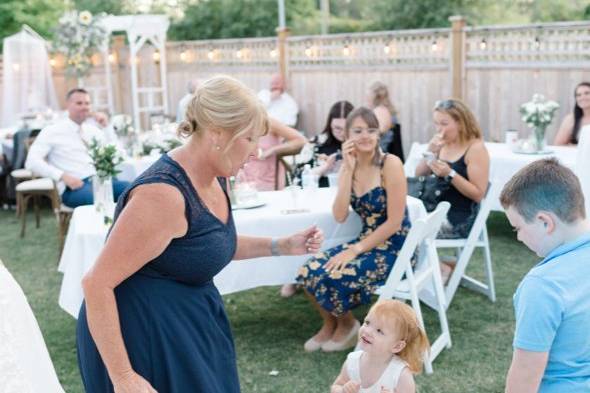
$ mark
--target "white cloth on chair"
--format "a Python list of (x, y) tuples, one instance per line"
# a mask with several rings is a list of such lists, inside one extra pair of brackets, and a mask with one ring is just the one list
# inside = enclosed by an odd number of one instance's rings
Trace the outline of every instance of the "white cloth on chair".
[(588, 215), (590, 211), (590, 174), (589, 170), (590, 166), (590, 125), (586, 125), (580, 129), (578, 146), (577, 150), (576, 173), (580, 181), (585, 200), (586, 214)]
[(21, 288), (0, 261), (0, 393), (34, 393), (38, 392), (51, 393), (63, 393), (50, 358), (37, 322)]

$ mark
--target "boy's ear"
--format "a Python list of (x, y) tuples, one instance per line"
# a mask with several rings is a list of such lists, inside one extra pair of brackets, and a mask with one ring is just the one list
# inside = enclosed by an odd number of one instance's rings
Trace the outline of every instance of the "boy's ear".
[(393, 352), (391, 353), (396, 354), (402, 351), (406, 346), (406, 341), (404, 340), (400, 340), (393, 346), (392, 351)]
[(545, 231), (549, 234), (553, 233), (556, 227), (556, 217), (548, 212), (540, 211), (539, 213), (538, 211), (536, 218), (541, 222), (545, 229)]

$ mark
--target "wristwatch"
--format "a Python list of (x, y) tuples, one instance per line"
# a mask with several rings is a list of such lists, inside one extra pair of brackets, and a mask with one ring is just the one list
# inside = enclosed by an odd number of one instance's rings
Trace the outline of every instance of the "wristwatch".
[(447, 176), (448, 177), (451, 179), (453, 179), (457, 173), (454, 169), (451, 169), (451, 170)]

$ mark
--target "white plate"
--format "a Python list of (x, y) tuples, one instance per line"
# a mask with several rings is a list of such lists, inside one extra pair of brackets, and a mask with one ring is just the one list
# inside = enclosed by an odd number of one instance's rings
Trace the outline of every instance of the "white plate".
[(530, 151), (522, 150), (518, 148), (512, 149), (513, 153), (520, 154), (537, 155), (541, 155), (552, 154), (553, 152), (553, 150), (547, 149), (540, 151)]
[(247, 203), (235, 204), (232, 205), (232, 210), (243, 209), (250, 209), (260, 207), (266, 205), (266, 202), (260, 199), (258, 199)]

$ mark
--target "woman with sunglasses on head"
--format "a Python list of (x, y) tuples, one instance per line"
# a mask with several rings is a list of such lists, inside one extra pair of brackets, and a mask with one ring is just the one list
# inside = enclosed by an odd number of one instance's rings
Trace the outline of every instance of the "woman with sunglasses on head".
[(562, 122), (560, 127), (555, 137), (553, 144), (558, 145), (579, 144), (582, 129), (590, 130), (590, 82), (581, 82), (576, 87), (574, 92), (575, 104), (573, 111), (574, 112), (567, 115)]
[[(488, 152), (483, 140), (481, 129), (471, 110), (460, 100), (451, 99), (437, 102), (433, 112), (433, 119), (436, 131), (428, 146), (428, 151), (432, 153), (419, 163), (416, 169), (415, 176), (422, 176), (434, 173), (437, 177), (446, 178), (450, 183), (449, 188), (441, 196), (441, 201), (448, 201), (451, 205), (446, 221), (441, 228), (438, 237), (447, 239), (467, 237), (472, 226), (479, 209), (479, 204), (485, 196), (488, 186), (490, 161)], [(443, 264), (443, 281), (451, 272), (451, 267)]]
[(390, 154), (383, 154), (379, 146), (379, 123), (372, 110), (362, 107), (351, 112), (346, 121), (345, 132), (346, 138), (342, 145), (343, 162), (339, 174), (338, 190), (333, 205), (333, 215), (338, 222), (345, 222), (351, 206), (362, 220), (362, 230), (358, 237), (352, 241), (317, 254), (301, 267), (297, 279), (298, 283), (304, 286), (306, 293), (323, 318), (323, 327), (304, 344), (304, 349), (309, 352), (321, 349), (328, 352), (344, 350), (354, 347), (360, 325), (350, 311), (359, 305), (370, 303), (372, 294), (384, 283), (402, 246), (410, 226), (406, 206), (406, 193), (407, 187), (402, 164), (398, 157)]

